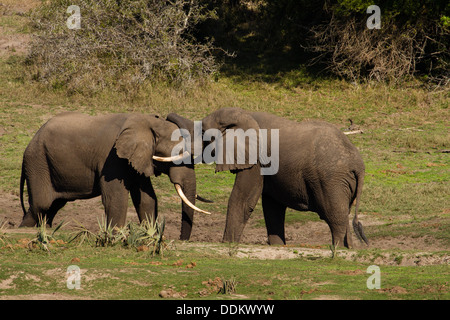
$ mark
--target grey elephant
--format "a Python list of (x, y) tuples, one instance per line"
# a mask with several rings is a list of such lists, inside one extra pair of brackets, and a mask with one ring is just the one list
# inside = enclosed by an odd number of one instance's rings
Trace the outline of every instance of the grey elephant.
[[(245, 225), (262, 194), (262, 205), (267, 231), (269, 244), (285, 244), (285, 212), (288, 207), (296, 210), (316, 212), (328, 225), (331, 231), (333, 244), (352, 247), (352, 240), (349, 225), (349, 217), (351, 206), (355, 202), (355, 213), (353, 221), (354, 230), (359, 239), (368, 242), (358, 218), (358, 213), (365, 171), (364, 163), (357, 149), (341, 131), (331, 124), (321, 121), (310, 121), (296, 122), (262, 112), (251, 112), (238, 108), (223, 108), (214, 112), (202, 120), (203, 144), (207, 146), (205, 134), (210, 129), (217, 129), (223, 140), (219, 148), (229, 145), (234, 146), (233, 159), (229, 159), (230, 150), (216, 150), (216, 171), (229, 170), (236, 174), (234, 185), (228, 203), (226, 222), (223, 241), (228, 242), (239, 242)], [(233, 140), (230, 145), (229, 129), (241, 129), (245, 132), (256, 132), (256, 142), (248, 136), (246, 140), (240, 141), (231, 135)], [(260, 150), (264, 140), (267, 154), (259, 152), (256, 161), (251, 161), (251, 150), (256, 143), (260, 146), (252, 150)], [(272, 165), (267, 161), (269, 153), (273, 163), (277, 161), (275, 171), (263, 174), (264, 168)], [(243, 151), (241, 160), (238, 159), (239, 149)], [(263, 139), (261, 135), (265, 128), (267, 136)], [(271, 132), (278, 133), (274, 142)]]
[[(172, 156), (171, 152), (175, 142), (170, 140), (172, 133), (179, 129), (176, 124), (154, 115), (134, 114), (115, 114), (92, 116), (78, 113), (66, 112), (53, 117), (40, 128), (32, 139), (24, 152), (20, 185), (20, 199), (24, 215), (20, 226), (33, 226), (37, 224), (39, 215), (45, 217), (47, 224), (51, 225), (56, 213), (69, 201), (100, 196), (105, 209), (108, 224), (119, 227), (125, 225), (128, 202), (128, 195), (130, 194), (140, 221), (146, 218), (156, 219), (157, 213), (157, 199), (149, 177), (167, 174), (182, 199), (182, 219), (180, 240), (189, 240), (192, 228), (194, 210), (209, 213), (195, 207), (196, 187), (194, 165), (174, 164), (173, 160), (192, 156), (188, 153)], [(29, 209), (25, 209), (23, 196), (25, 181), (27, 185)]]

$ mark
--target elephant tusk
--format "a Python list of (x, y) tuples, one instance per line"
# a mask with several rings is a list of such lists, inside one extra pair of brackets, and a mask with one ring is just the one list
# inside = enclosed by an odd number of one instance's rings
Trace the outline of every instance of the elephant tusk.
[(152, 156), (153, 159), (158, 161), (165, 162), (171, 162), (181, 160), (191, 155), (190, 154), (188, 151), (185, 151), (183, 154), (175, 156), (170, 157), (166, 157)]
[(191, 208), (199, 212), (207, 214), (212, 214), (209, 212), (198, 208), (189, 201), (182, 190), (181, 186), (178, 184), (174, 184), (177, 192), (181, 199)]

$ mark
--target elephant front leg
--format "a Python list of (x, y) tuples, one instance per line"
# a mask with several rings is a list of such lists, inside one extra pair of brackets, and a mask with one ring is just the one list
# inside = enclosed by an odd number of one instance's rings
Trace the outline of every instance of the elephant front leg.
[(107, 219), (107, 225), (120, 227), (125, 226), (128, 204), (128, 190), (126, 189), (122, 180), (114, 179), (110, 181), (106, 181), (103, 177), (101, 180), (101, 186), (102, 202), (104, 206)]
[(236, 176), (234, 186), (229, 199), (227, 211), (226, 225), (223, 240), (225, 242), (239, 242), (244, 228), (257, 203), (262, 191), (263, 185), (263, 177), (260, 173), (260, 166), (255, 164), (252, 168), (236, 172)]
[(158, 214), (157, 199), (155, 192), (150, 181), (143, 183), (138, 187), (132, 189), (130, 193), (135, 208), (140, 222), (146, 220), (155, 222)]
[(286, 206), (278, 202), (271, 197), (263, 194), (262, 197), (262, 205), (264, 216), (268, 237), (268, 243), (271, 245), (285, 245), (285, 218)]

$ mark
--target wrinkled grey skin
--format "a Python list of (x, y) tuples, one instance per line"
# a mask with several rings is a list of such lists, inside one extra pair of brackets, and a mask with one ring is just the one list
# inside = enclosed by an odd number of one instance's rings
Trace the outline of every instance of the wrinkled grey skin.
[[(274, 175), (261, 175), (261, 163), (246, 163), (233, 165), (227, 164), (216, 164), (216, 171), (229, 170), (236, 174), (235, 183), (228, 202), (226, 223), (223, 242), (239, 242), (245, 225), (261, 196), (269, 244), (285, 244), (285, 234), (284, 225), (286, 207), (301, 211), (314, 211), (327, 223), (331, 231), (333, 244), (352, 247), (352, 240), (349, 225), (349, 215), (352, 204), (356, 199), (356, 210), (353, 225), (357, 236), (367, 242), (357, 218), (358, 208), (362, 190), (365, 169), (363, 161), (358, 151), (351, 143), (347, 137), (334, 126), (322, 121), (313, 121), (295, 122), (266, 113), (245, 111), (239, 108), (223, 108), (204, 118), (201, 125), (203, 131), (213, 128), (221, 130), (223, 134), (226, 129), (241, 129), (245, 131), (252, 128), (257, 132), (261, 129), (279, 129), (279, 171)], [(268, 146), (270, 155), (270, 130), (268, 130)]]
[[(63, 113), (51, 119), (39, 129), (24, 152), (20, 188), (20, 194), (24, 217), (20, 226), (36, 226), (38, 213), (45, 216), (47, 224), (51, 225), (54, 215), (69, 201), (92, 198), (101, 195), (108, 223), (115, 227), (125, 225), (129, 192), (140, 221), (148, 217), (154, 219), (157, 215), (157, 199), (150, 180), (153, 175), (167, 174), (172, 182), (180, 185), (188, 199), (194, 204), (196, 191), (195, 171), (193, 165), (175, 165), (171, 162), (167, 163), (152, 160), (152, 156), (170, 157), (172, 148), (177, 142), (171, 141), (172, 132), (179, 129), (177, 125), (154, 115), (134, 114), (116, 114), (93, 116), (76, 113)], [(186, 240), (190, 237), (193, 219), (193, 210), (182, 201), (182, 222), (180, 239)], [(30, 208), (26, 211), (23, 202), (23, 190), (26, 181)]]

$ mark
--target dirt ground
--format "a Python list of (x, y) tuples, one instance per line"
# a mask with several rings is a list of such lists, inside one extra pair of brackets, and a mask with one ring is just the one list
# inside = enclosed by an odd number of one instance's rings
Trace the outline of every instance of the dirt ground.
[[(104, 215), (104, 209), (100, 197), (92, 199), (70, 202), (55, 216), (54, 226), (64, 221), (66, 230), (71, 230), (79, 223), (90, 230), (98, 231), (98, 219)], [(295, 223), (286, 226), (286, 236), (287, 246), (298, 246), (310, 248), (318, 248), (331, 243), (331, 233), (326, 223), (322, 221), (317, 222)], [(214, 214), (208, 215), (197, 213), (194, 220), (194, 225), (191, 236), (190, 242), (202, 242), (217, 243), (221, 242), (225, 224), (226, 212), (215, 212)], [(420, 237), (416, 238), (410, 237), (395, 237), (371, 238), (369, 233), (370, 248), (433, 251), (449, 250), (446, 246), (435, 239)], [(26, 229), (18, 229), (23, 215), (18, 195), (2, 192), (0, 196), (0, 222), (7, 221), (7, 225), (11, 232), (30, 232)], [(256, 223), (261, 217), (254, 214), (249, 220), (245, 228), (241, 243), (252, 245), (267, 245), (267, 238), (265, 227)], [(168, 240), (177, 240), (180, 234), (181, 216), (178, 211), (160, 211), (160, 215), (165, 217), (166, 223), (165, 235)], [(382, 224), (382, 222), (361, 213), (359, 218), (365, 228), (373, 225)], [(135, 210), (131, 205), (128, 210), (127, 221), (138, 221)], [(361, 244), (353, 235), (353, 241), (356, 249), (361, 248), (367, 248), (365, 244)]]

